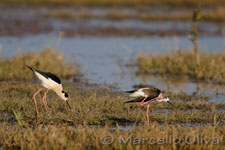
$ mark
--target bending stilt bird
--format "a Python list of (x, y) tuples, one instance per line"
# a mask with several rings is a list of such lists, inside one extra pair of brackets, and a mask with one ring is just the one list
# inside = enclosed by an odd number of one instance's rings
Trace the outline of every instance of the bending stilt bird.
[(159, 89), (152, 87), (144, 87), (146, 88), (141, 88), (136, 90), (128, 91), (125, 92), (131, 93), (129, 96), (135, 99), (128, 101), (124, 102), (127, 103), (139, 102), (140, 106), (142, 106), (146, 104), (148, 104), (147, 106), (147, 110), (146, 114), (148, 123), (149, 123), (149, 103), (154, 101), (163, 102), (167, 102), (171, 104), (172, 105), (169, 101), (169, 100), (168, 96), (167, 98), (162, 97), (161, 89), (160, 91)]
[[(62, 84), (59, 78), (55, 75), (49, 72), (43, 72), (26, 65), (29, 69), (33, 71), (36, 76), (37, 76), (40, 81), (42, 86), (45, 88), (47, 88), (47, 90), (44, 95), (42, 99), (42, 101), (44, 105), (45, 109), (47, 113), (48, 114), (49, 114), (48, 111), (45, 101), (46, 96), (49, 90), (51, 90), (55, 91), (58, 96), (65, 101), (70, 109), (72, 109), (71, 108), (68, 102), (68, 95), (64, 90), (63, 92)], [(34, 93), (33, 97), (36, 109), (37, 117), (38, 118), (39, 118), (39, 114), (36, 99), (36, 95), (43, 89), (41, 88), (35, 93)]]

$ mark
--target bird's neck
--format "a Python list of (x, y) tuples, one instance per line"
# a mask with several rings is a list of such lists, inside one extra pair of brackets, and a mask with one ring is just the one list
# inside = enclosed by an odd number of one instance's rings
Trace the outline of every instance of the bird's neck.
[(55, 91), (57, 95), (61, 97), (62, 95), (62, 90), (60, 88), (57, 88), (53, 90)]

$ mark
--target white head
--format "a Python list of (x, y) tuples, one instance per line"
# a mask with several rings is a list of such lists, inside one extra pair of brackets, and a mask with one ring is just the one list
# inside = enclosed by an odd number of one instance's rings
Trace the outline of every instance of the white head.
[(169, 100), (168, 96), (167, 98), (162, 99), (163, 101), (168, 103), (173, 106), (174, 106)]
[(168, 102), (169, 100), (168, 96), (167, 98), (158, 99), (157, 101), (162, 102)]
[(63, 100), (67, 101), (69, 96), (66, 92), (62, 90), (60, 95), (59, 95)]
[(59, 92), (56, 92), (59, 97), (65, 101), (70, 109), (71, 109), (71, 108), (68, 102), (69, 95), (64, 91), (63, 90)]

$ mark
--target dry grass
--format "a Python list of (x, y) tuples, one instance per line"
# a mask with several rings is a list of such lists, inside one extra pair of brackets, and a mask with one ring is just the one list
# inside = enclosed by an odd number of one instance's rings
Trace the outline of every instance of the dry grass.
[(177, 52), (165, 54), (156, 55), (152, 55), (140, 54), (137, 59), (138, 70), (137, 74), (151, 74), (168, 75), (168, 74), (172, 76), (187, 76), (193, 79), (208, 81), (212, 81), (224, 83), (225, 81), (225, 71), (224, 67), (225, 63), (225, 54), (224, 52), (214, 53), (200, 53), (198, 56), (200, 61), (198, 65), (196, 62), (196, 58), (193, 52), (192, 51), (188, 52), (181, 51), (177, 51)]
[[(176, 149), (180, 148), (185, 150), (198, 148), (203, 149), (217, 149), (221, 148), (225, 145), (224, 136), (225, 129), (223, 125), (224, 121), (225, 113), (216, 111), (216, 107), (224, 108), (224, 104), (207, 103), (207, 97), (201, 96), (189, 96), (185, 93), (181, 92), (179, 95), (170, 93), (165, 93), (165, 95), (170, 97), (175, 107), (172, 107), (164, 103), (151, 103), (150, 119), (151, 123), (147, 126), (145, 112), (147, 107), (141, 107), (136, 104), (123, 104), (124, 100), (127, 100), (127, 95), (120, 93), (111, 91), (108, 87), (84, 88), (82, 84), (78, 83), (73, 84), (64, 82), (64, 89), (68, 92), (70, 97), (69, 102), (72, 107), (71, 111), (67, 108), (65, 103), (57, 97), (55, 93), (51, 92), (47, 95), (47, 105), (50, 113), (50, 117), (46, 116), (41, 100), (42, 91), (37, 97), (38, 105), (42, 117), (36, 121), (35, 107), (32, 98), (32, 94), (41, 86), (37, 83), (27, 82), (1, 82), (0, 87), (0, 144), (5, 148), (32, 149), (123, 149), (129, 149), (133, 148), (138, 149)], [(137, 140), (126, 144), (120, 142), (120, 134), (125, 140), (132, 134), (132, 138), (165, 138), (168, 134), (175, 138), (179, 138), (184, 139), (192, 134), (196, 136), (200, 135), (205, 138), (219, 138), (219, 144), (213, 144), (211, 141), (209, 144), (197, 143), (188, 145), (184, 141), (178, 144), (155, 144), (153, 145), (148, 143), (134, 144)], [(111, 124), (123, 124), (127, 122), (133, 122), (137, 121), (138, 125), (137, 129), (125, 131), (117, 129), (113, 132), (110, 128)], [(112, 135), (115, 139), (114, 144), (106, 145), (102, 144), (101, 139), (106, 135)], [(178, 124), (183, 123), (190, 123), (198, 123), (196, 127), (183, 127)], [(169, 113), (161, 113), (156, 111), (162, 109), (167, 109)], [(92, 124), (97, 125), (105, 125), (105, 127), (97, 126), (88, 126)]]
[[(224, 126), (210, 126), (202, 127), (198, 126), (194, 127), (182, 127), (178, 125), (176, 126), (162, 126), (153, 122), (150, 126), (143, 126), (136, 130), (122, 131), (118, 129), (115, 131), (110, 131), (110, 127), (97, 127), (79, 126), (75, 128), (67, 125), (39, 125), (33, 128), (31, 127), (20, 127), (15, 125), (7, 126), (7, 124), (1, 124), (0, 133), (0, 142), (4, 148), (32, 149), (69, 149), (78, 149), (82, 150), (91, 149), (102, 149), (115, 150), (142, 149), (144, 150), (153, 149), (159, 150), (164, 149), (181, 149), (185, 150), (196, 149), (206, 149), (210, 150), (219, 149), (223, 149), (225, 145), (225, 130)], [(114, 137), (114, 142), (111, 144), (103, 144), (102, 140), (104, 136), (110, 136)], [(211, 139), (207, 145), (202, 139), (206, 140)], [(172, 140), (166, 140), (166, 137), (171, 137)], [(131, 137), (127, 142), (124, 142)], [(182, 141), (178, 142), (180, 138)], [(152, 139), (149, 143), (149, 139)], [(174, 144), (177, 142), (179, 144)], [(193, 138), (196, 137), (196, 140)], [(155, 143), (157, 144), (150, 144)]]
[(33, 77), (33, 73), (25, 66), (25, 64), (41, 70), (44, 71), (48, 71), (53, 73), (60, 77), (64, 78), (68, 78), (77, 74), (78, 73), (78, 69), (76, 67), (74, 62), (68, 63), (64, 60), (64, 58), (63, 54), (56, 49), (48, 48), (44, 48), (41, 53), (34, 52), (24, 53), (26, 54), (20, 53), (9, 59), (0, 59), (0, 80), (7, 80), (30, 79)]

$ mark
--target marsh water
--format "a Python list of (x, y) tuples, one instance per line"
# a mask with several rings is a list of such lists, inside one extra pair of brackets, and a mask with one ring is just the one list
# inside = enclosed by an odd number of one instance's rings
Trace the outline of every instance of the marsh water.
[[(140, 53), (146, 53), (150, 54), (172, 52), (181, 49), (188, 50), (193, 47), (191, 42), (188, 37), (192, 23), (188, 21), (179, 22), (171, 21), (146, 21), (127, 19), (123, 20), (97, 19), (65, 19), (50, 17), (45, 17), (49, 10), (46, 8), (19, 8), (5, 8), (0, 10), (0, 49), (2, 58), (8, 58), (20, 52), (41, 51), (43, 47), (54, 47), (60, 50), (65, 56), (68, 61), (73, 60), (78, 64), (83, 75), (90, 83), (105, 84), (110, 84), (114, 86), (119, 90), (129, 90), (134, 85), (142, 83), (152, 85), (162, 89), (177, 93), (182, 90), (190, 94), (195, 93), (199, 85), (200, 87), (198, 94), (204, 94), (210, 96), (211, 100), (219, 103), (224, 102), (225, 94), (224, 85), (217, 85), (205, 83), (198, 83), (185, 79), (180, 79), (176, 81), (155, 76), (149, 76), (146, 78), (135, 76), (135, 67), (127, 67), (131, 60), (135, 58)], [(225, 27), (225, 23), (217, 23), (199, 22), (200, 32), (198, 42), (200, 51), (210, 53), (224, 51), (225, 47), (225, 38), (224, 33)], [(94, 13), (105, 14), (103, 8), (92, 8)], [(119, 33), (123, 29), (130, 29), (125, 33)], [(112, 32), (117, 30), (117, 33)], [(128, 12), (132, 10), (127, 9)], [(54, 60), (55, 58), (48, 58)]]

